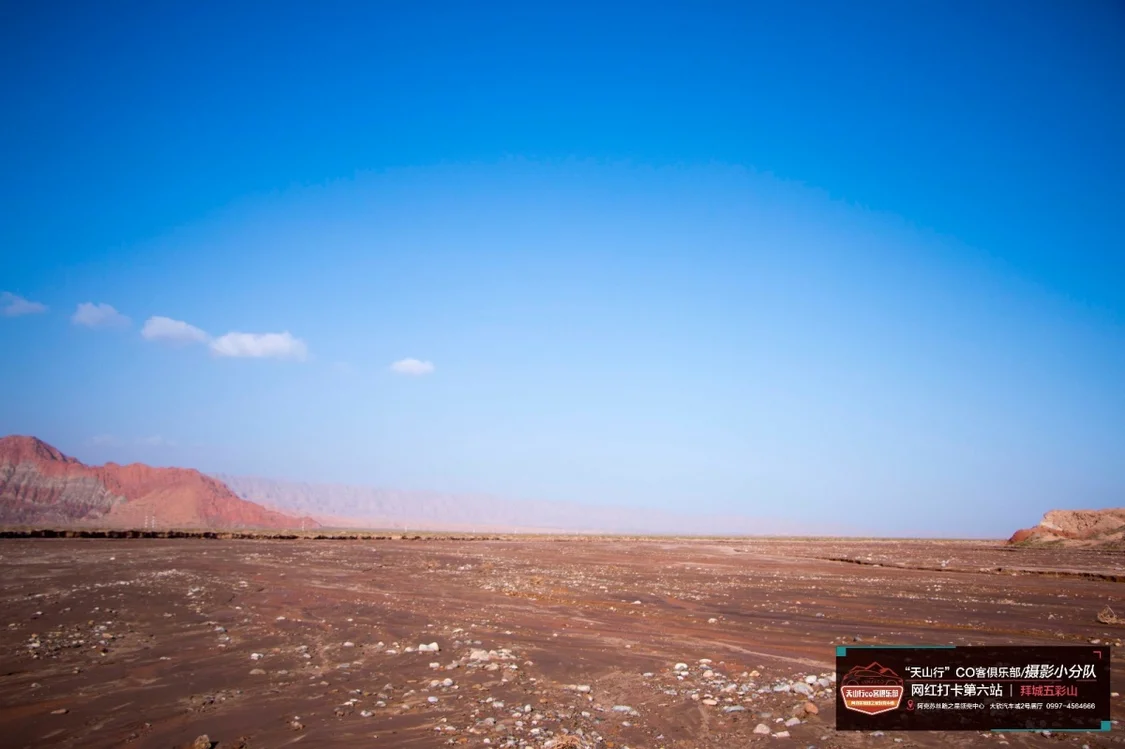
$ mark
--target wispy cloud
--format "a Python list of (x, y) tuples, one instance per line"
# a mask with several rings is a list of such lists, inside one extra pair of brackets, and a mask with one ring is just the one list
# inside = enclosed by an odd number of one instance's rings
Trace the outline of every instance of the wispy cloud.
[(0, 293), (0, 314), (7, 317), (15, 317), (46, 312), (48, 308), (44, 304), (32, 301), (10, 292), (5, 291)]
[(176, 442), (159, 435), (153, 435), (136, 440), (138, 445), (156, 447), (172, 447), (176, 446)]
[(146, 321), (141, 331), (142, 338), (152, 341), (164, 341), (178, 343), (205, 343), (210, 340), (210, 336), (203, 330), (185, 322), (161, 316), (153, 316)]
[(306, 343), (287, 332), (258, 334), (235, 332), (228, 333), (211, 341), (210, 348), (215, 355), (226, 357), (273, 358), (303, 360), (307, 357), (308, 351)]
[(435, 369), (434, 365), (428, 361), (423, 361), (413, 358), (407, 358), (394, 362), (390, 367), (391, 370), (398, 374), (413, 376), (423, 376), (433, 373)]
[(123, 327), (130, 324), (130, 318), (120, 313), (111, 305), (103, 303), (96, 304), (87, 302), (79, 304), (71, 319), (74, 324), (92, 328), (100, 328)]
[(117, 446), (121, 444), (121, 440), (110, 434), (99, 434), (89, 439), (89, 444), (96, 446)]

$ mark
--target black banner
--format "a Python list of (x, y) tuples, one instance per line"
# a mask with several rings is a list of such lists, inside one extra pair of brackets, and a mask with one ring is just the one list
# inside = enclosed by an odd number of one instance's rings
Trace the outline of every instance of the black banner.
[(1106, 646), (978, 647), (934, 646), (930, 647), (852, 646), (837, 648), (836, 728), (842, 730), (1106, 731), (1110, 728), (1110, 648)]

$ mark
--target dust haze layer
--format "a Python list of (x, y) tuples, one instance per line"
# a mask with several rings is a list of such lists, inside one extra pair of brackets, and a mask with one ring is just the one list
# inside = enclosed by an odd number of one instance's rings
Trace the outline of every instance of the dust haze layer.
[(521, 501), (483, 495), (397, 490), (353, 485), (297, 482), (258, 477), (213, 474), (241, 498), (286, 512), (314, 516), (324, 525), (340, 527), (357, 526), (412, 529), (596, 533), (706, 535), (855, 535), (848, 529), (815, 521), (795, 522), (774, 518), (676, 513), (637, 508), (587, 505), (576, 502)]

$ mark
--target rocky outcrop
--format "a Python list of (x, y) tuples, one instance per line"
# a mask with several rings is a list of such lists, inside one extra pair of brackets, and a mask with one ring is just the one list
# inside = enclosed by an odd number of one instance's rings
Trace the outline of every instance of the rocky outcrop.
[(1125, 507), (1099, 510), (1055, 510), (1047, 512), (1042, 520), (1037, 526), (1017, 531), (1011, 538), (1009, 543), (1038, 543), (1055, 542), (1075, 546), (1092, 546), (1125, 544)]
[(0, 439), (0, 523), (7, 525), (31, 525), (55, 527), (92, 526), (111, 528), (245, 528), (290, 529), (317, 527), (315, 521), (278, 512), (238, 497), (222, 482), (191, 469), (155, 468), (143, 464), (88, 466), (33, 437), (9, 436)]

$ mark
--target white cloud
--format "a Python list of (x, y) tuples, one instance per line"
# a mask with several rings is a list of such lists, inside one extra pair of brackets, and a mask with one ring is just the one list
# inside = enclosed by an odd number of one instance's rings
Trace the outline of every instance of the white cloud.
[(228, 357), (277, 358), (303, 360), (307, 357), (307, 347), (304, 341), (293, 336), (288, 331), (280, 333), (257, 334), (234, 332), (228, 333), (212, 341), (210, 347), (215, 355)]
[(10, 292), (5, 291), (0, 293), (0, 314), (9, 317), (14, 317), (32, 314), (42, 313), (47, 311), (47, 306), (40, 303), (31, 301)]
[(97, 304), (86, 302), (88, 303), (80, 303), (71, 319), (74, 324), (95, 328), (122, 327), (127, 325), (131, 322), (128, 317), (120, 313), (110, 305), (103, 303)]
[(421, 376), (433, 373), (435, 369), (434, 365), (428, 361), (422, 361), (412, 358), (406, 358), (393, 363), (390, 368), (394, 373), (413, 376)]
[(161, 340), (182, 343), (205, 343), (211, 338), (206, 332), (185, 322), (161, 316), (153, 316), (146, 321), (141, 331), (141, 335), (147, 340), (154, 341)]

